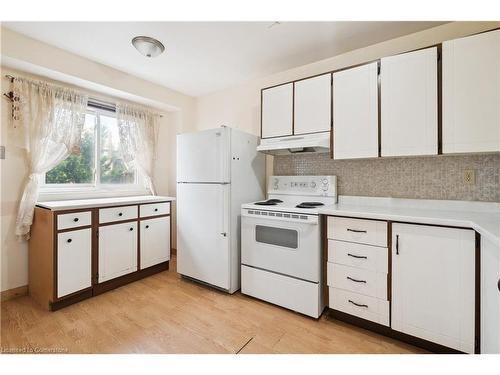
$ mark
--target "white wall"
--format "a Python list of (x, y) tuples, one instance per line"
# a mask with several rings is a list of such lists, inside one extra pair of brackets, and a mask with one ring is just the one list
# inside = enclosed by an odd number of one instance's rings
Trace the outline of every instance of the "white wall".
[[(0, 52), (2, 59), (0, 67), (2, 93), (10, 91), (10, 83), (5, 74), (28, 76), (49, 81), (57, 80), (57, 84), (77, 86), (88, 92), (91, 96), (102, 100), (113, 101), (117, 99), (125, 99), (151, 106), (163, 113), (163, 117), (160, 121), (159, 142), (155, 180), (158, 194), (163, 195), (175, 196), (175, 133), (193, 129), (194, 99), (185, 95), (75, 55), (5, 29), (0, 27)], [(22, 143), (23, 137), (22, 132), (12, 127), (10, 103), (2, 97), (0, 117), (1, 123), (0, 144), (6, 146), (6, 159), (0, 161), (1, 190), (0, 242), (1, 246), (0, 269), (1, 292), (28, 284), (28, 247), (26, 242), (16, 240), (14, 231), (17, 209), (27, 175), (27, 165)]]

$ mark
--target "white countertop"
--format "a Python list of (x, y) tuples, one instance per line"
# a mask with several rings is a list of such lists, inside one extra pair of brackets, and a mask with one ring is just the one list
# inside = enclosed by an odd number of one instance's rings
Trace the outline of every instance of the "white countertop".
[(500, 203), (457, 201), (448, 201), (409, 199), (357, 197), (339, 196), (339, 203), (319, 208), (319, 214), (344, 216), (407, 222), (472, 228), (493, 242), (496, 246), (500, 247)]
[(67, 200), (37, 202), (37, 206), (49, 209), (55, 211), (75, 209), (99, 207), (112, 206), (119, 206), (133, 204), (152, 203), (176, 200), (172, 197), (162, 196), (129, 196), (127, 197), (117, 197), (99, 198), (89, 199)]

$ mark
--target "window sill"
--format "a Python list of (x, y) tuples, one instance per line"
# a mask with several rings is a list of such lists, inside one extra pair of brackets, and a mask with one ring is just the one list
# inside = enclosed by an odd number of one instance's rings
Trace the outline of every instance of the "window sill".
[(100, 188), (90, 187), (46, 188), (41, 188), (38, 197), (38, 201), (42, 202), (47, 201), (83, 199), (102, 198), (115, 197), (129, 196), (146, 195), (150, 195), (149, 190), (137, 186), (125, 188), (121, 187)]

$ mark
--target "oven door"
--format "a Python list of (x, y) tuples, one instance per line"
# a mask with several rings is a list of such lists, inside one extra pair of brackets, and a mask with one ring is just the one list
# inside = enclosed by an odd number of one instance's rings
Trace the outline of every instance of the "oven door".
[(320, 282), (321, 258), (321, 249), (320, 228), (317, 217), (310, 216), (311, 220), (284, 219), (257, 217), (242, 209), (241, 230), (241, 261), (243, 265), (262, 269), (313, 282)]

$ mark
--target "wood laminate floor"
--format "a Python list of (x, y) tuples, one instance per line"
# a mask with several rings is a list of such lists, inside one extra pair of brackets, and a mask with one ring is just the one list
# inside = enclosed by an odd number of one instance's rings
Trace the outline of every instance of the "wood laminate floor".
[(170, 270), (122, 287), (55, 312), (49, 312), (40, 308), (27, 296), (2, 303), (0, 346), (4, 353), (18, 352), (69, 353), (402, 353), (421, 353), (425, 351), (401, 342), (323, 316), (316, 320), (240, 294), (229, 295), (182, 278), (176, 273), (174, 259)]

